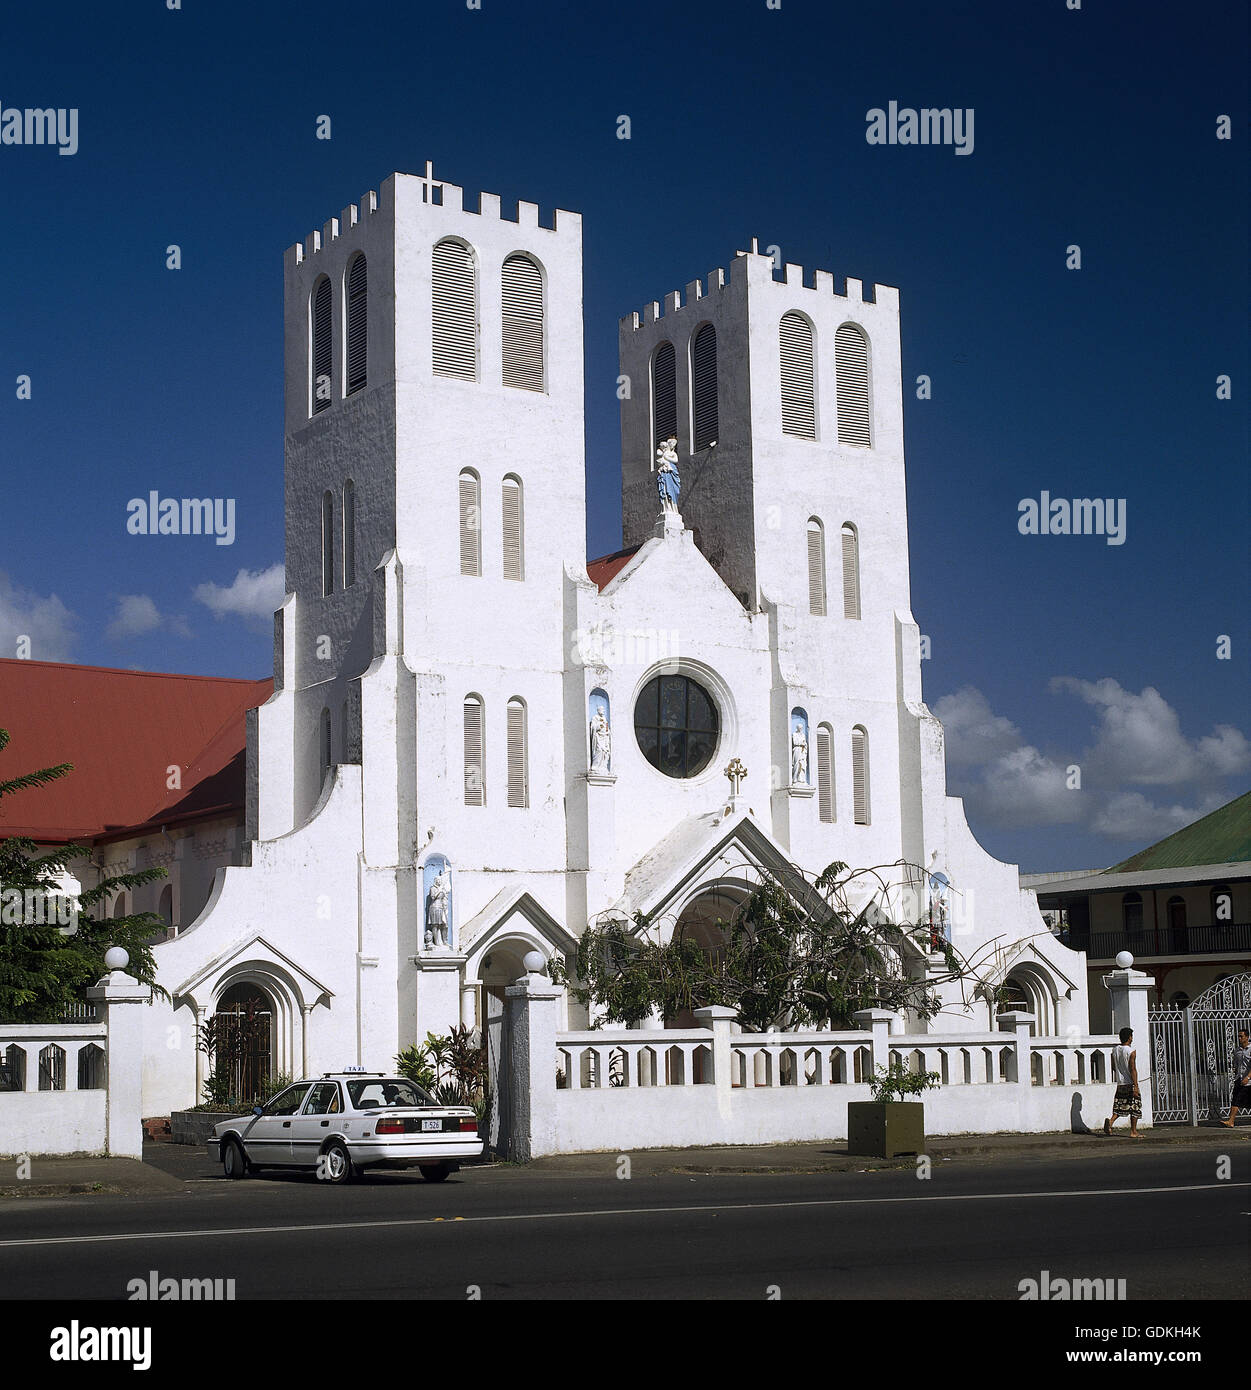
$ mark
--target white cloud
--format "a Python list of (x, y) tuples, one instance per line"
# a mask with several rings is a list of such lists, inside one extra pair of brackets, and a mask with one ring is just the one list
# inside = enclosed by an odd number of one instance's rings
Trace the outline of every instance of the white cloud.
[(1021, 742), (1019, 729), (1007, 718), (994, 715), (984, 695), (973, 686), (965, 686), (954, 694), (940, 698), (934, 706), (934, 712), (944, 726), (946, 755), (949, 766), (974, 766), (982, 764), (1017, 747)]
[(168, 631), (187, 638), (191, 635), (185, 621), (180, 617), (162, 614), (154, 600), (149, 595), (124, 595), (119, 597), (116, 612), (105, 633), (106, 637), (115, 641), (143, 635), (160, 630)]
[[(1088, 746), (1080, 753), (1051, 754), (1027, 743), (1011, 720), (995, 714), (980, 691), (970, 686), (935, 702), (934, 711), (946, 728), (950, 790), (966, 800), (971, 816), (1009, 829), (1080, 823), (1094, 835), (1145, 846), (1200, 818), (1235, 795), (1224, 782), (1251, 769), (1251, 745), (1238, 729), (1223, 723), (1198, 740), (1185, 737), (1176, 710), (1151, 686), (1136, 694), (1109, 677), (1095, 682), (1058, 676), (1048, 686), (1054, 694), (1074, 694), (1097, 712)], [(1136, 786), (1168, 787), (1172, 794), (1157, 803)], [(1070, 766), (1080, 769), (1080, 786), (1070, 789)]]
[(193, 592), (193, 597), (208, 607), (218, 619), (231, 615), (253, 620), (269, 619), (285, 597), (285, 572), (283, 564), (277, 563), (264, 570), (256, 571), (240, 569), (229, 587), (210, 582), (197, 585)]
[[(6, 574), (0, 571), (0, 656), (11, 657), (26, 655), (33, 660), (56, 661), (68, 660), (77, 635), (75, 630), (77, 619), (55, 594), (45, 596), (13, 585)], [(21, 636), (29, 639), (29, 651), (19, 651), (18, 640)]]
[(1084, 765), (1103, 782), (1126, 782), (1137, 785), (1182, 786), (1240, 774), (1251, 767), (1251, 746), (1240, 732), (1228, 725), (1219, 725), (1211, 735), (1192, 741), (1183, 734), (1177, 713), (1152, 686), (1137, 694), (1127, 690), (1111, 677), (1093, 682), (1058, 676), (1049, 683), (1053, 691), (1073, 693), (1098, 712), (1095, 743), (1084, 756)]

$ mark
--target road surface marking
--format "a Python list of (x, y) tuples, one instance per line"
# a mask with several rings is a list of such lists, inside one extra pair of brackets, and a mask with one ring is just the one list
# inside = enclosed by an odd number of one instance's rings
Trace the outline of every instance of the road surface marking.
[[(1251, 1187), (1251, 1182), (1232, 1183), (1227, 1181), (1200, 1185), (1049, 1192), (1020, 1192), (903, 1197), (820, 1199), (798, 1201), (692, 1205), (485, 1215), (454, 1218), (469, 1223), (536, 1221), (618, 1216), (679, 1214), (836, 1207), (843, 1206), (974, 1201), (983, 1200), (1064, 1199), (1082, 1197), (1129, 1197), (1155, 1194), (1206, 1191)], [(192, 1230), (159, 1231), (0, 1240), (0, 1249), (8, 1248), (147, 1240), (178, 1239), (408, 1227), (446, 1223), (446, 1217), (423, 1218)]]

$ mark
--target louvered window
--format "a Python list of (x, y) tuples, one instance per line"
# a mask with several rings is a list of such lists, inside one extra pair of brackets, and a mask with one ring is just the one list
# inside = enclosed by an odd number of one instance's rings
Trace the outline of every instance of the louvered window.
[(780, 374), (782, 427), (785, 434), (808, 439), (815, 439), (814, 347), (812, 326), (802, 314), (792, 312), (783, 316), (780, 322)]
[(432, 323), (433, 369), (436, 374), (470, 380), (477, 380), (477, 309), (475, 268), (472, 252), (462, 243), (445, 239), (434, 246), (432, 288)]
[(524, 808), (528, 806), (528, 761), (526, 707), (522, 701), (513, 698), (507, 706), (507, 769), (508, 783), (507, 802), (510, 807)]
[(858, 535), (853, 525), (845, 524), (841, 529), (844, 617), (851, 619), (859, 619), (861, 615), (858, 546)]
[(355, 536), (355, 504), (354, 483), (348, 479), (343, 486), (343, 550), (344, 588), (351, 587), (355, 582), (356, 575)]
[(311, 413), (317, 413), (329, 407), (332, 401), (332, 291), (329, 279), (323, 276), (318, 281), (313, 292), (311, 334), (311, 368), (312, 372), (311, 393), (312, 400)]
[(839, 443), (869, 448), (871, 444), (871, 404), (869, 394), (868, 361), (868, 341), (861, 329), (851, 324), (844, 324), (837, 329), (835, 345)]
[(705, 324), (696, 333), (692, 343), (691, 357), (693, 411), (693, 450), (697, 451), (706, 448), (718, 440), (717, 357), (716, 329), (710, 324)]
[(521, 483), (517, 478), (510, 476), (504, 479), (502, 488), (503, 554), (503, 575), (506, 580), (520, 581), (524, 579), (523, 518), (522, 491)]
[(860, 725), (852, 730), (853, 793), (854, 819), (856, 824), (868, 824), (870, 818), (868, 747), (868, 732)]
[(824, 616), (827, 611), (824, 531), (821, 522), (814, 517), (808, 521), (807, 528), (808, 586), (810, 614)]
[(328, 709), (323, 708), (320, 718), (320, 757), (322, 780), (323, 784), (331, 766), (332, 758), (331, 735), (331, 717)]
[(652, 374), (654, 436), (653, 444), (657, 445), (669, 439), (677, 437), (676, 356), (672, 343), (665, 341), (658, 346), (653, 359)]
[(461, 574), (477, 576), (481, 574), (481, 486), (478, 477), (470, 471), (463, 471), (459, 477), (459, 545)]
[(544, 390), (544, 338), (542, 277), (537, 265), (526, 255), (512, 255), (505, 259), (502, 270), (502, 379), (504, 385), (540, 392)]
[(334, 537), (334, 500), (332, 494), (328, 491), (323, 494), (322, 509), (322, 539), (323, 555), (322, 576), (323, 596), (328, 596), (333, 592), (335, 575)]
[(482, 701), (477, 696), (470, 696), (465, 699), (463, 710), (464, 728), (464, 770), (465, 804), (469, 806), (482, 806), (486, 805), (485, 792), (484, 742), (484, 709)]
[(831, 823), (835, 821), (835, 799), (833, 745), (832, 733), (829, 726), (823, 725), (817, 729), (817, 772), (819, 820)]
[(367, 378), (367, 264), (364, 254), (357, 254), (352, 261), (347, 276), (346, 305), (346, 394), (350, 394), (365, 387)]

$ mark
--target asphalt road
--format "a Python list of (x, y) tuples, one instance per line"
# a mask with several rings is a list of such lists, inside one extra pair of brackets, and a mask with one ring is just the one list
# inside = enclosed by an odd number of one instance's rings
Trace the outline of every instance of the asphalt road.
[[(379, 1175), (347, 1187), (329, 1187), (305, 1176), (265, 1176), (231, 1184), (204, 1160), (184, 1158), (182, 1188), (163, 1196), (30, 1199), (0, 1205), (0, 1299), (125, 1300), (129, 1281), (147, 1276), (234, 1279), (237, 1300), (292, 1299), (841, 1299), (1019, 1299), (1018, 1283), (1046, 1271), (1065, 1278), (1125, 1278), (1128, 1300), (1203, 1300), (1236, 1297), (1246, 1280), (1251, 1161), (1240, 1156), (1230, 1180), (1219, 1178), (1212, 1153), (1136, 1153), (1128, 1147), (1119, 1158), (944, 1162), (925, 1180), (909, 1169), (843, 1173), (696, 1176), (670, 1173), (619, 1181), (613, 1155), (604, 1155), (604, 1176), (555, 1174), (510, 1167), (468, 1168), (439, 1186), (405, 1174)], [(21, 1315), (11, 1307), (0, 1315), (8, 1324)]]

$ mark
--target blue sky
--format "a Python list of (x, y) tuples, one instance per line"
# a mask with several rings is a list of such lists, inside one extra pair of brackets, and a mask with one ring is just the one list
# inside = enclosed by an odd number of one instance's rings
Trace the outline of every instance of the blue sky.
[[(934, 398), (905, 397), (914, 614), (933, 646), (923, 671), (927, 701), (949, 724), (950, 781), (987, 848), (1032, 870), (1108, 864), (1245, 789), (1251, 779), (1248, 706), (1247, 18), (1245, 4), (904, 3), (836, 8), (821, 0), (599, 5), (497, 0), (337, 5), (148, 2), (17, 7), (5, 13), (0, 105), (78, 108), (79, 152), (0, 145), (6, 277), (0, 295), (0, 444), (8, 525), (0, 555), (0, 651), (32, 632), (35, 657), (251, 677), (269, 671), (272, 567), (282, 560), (281, 252), (394, 170), (434, 169), (455, 183), (584, 213), (589, 551), (620, 545), (616, 319), (728, 260), (755, 235), (795, 263), (901, 287), (905, 383), (929, 374)], [(155, 488), (164, 495), (236, 498), (235, 543), (127, 535), (124, 503)], [(867, 145), (865, 112), (890, 102), (974, 109), (975, 150)], [(1126, 540), (1018, 534), (1018, 502), (1041, 493), (1126, 499)], [(1083, 767), (1082, 791), (1063, 786), (1070, 763)], [(314, 138), (319, 114), (332, 116), (332, 140)], [(168, 244), (182, 247), (182, 269), (164, 268)], [(15, 399), (18, 374), (30, 374), (31, 400)], [(1065, 269), (1068, 245), (1081, 246), (1082, 269)], [(616, 139), (618, 115), (631, 115), (632, 139)], [(1217, 400), (1219, 375), (1233, 378), (1232, 400)], [(1216, 139), (1219, 115), (1231, 117), (1233, 139)], [(1217, 659), (1219, 635), (1232, 638), (1232, 660)]]

